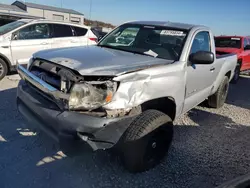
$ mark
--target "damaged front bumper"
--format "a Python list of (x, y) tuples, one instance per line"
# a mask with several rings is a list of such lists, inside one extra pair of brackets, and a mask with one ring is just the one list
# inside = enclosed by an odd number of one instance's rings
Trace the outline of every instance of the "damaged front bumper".
[(110, 118), (102, 117), (98, 117), (77, 112), (64, 110), (60, 109), (57, 104), (43, 96), (44, 93), (51, 95), (55, 98), (60, 98), (61, 92), (40, 79), (25, 69), (23, 70), (21, 66), (18, 66), (18, 72), (23, 80), (20, 80), (17, 91), (17, 106), (19, 111), (30, 123), (30, 124), (40, 128), (57, 141), (61, 142), (61, 140), (70, 139), (83, 141), (89, 144), (93, 150), (112, 148), (118, 141), (127, 128), (130, 122), (134, 118), (130, 117)]

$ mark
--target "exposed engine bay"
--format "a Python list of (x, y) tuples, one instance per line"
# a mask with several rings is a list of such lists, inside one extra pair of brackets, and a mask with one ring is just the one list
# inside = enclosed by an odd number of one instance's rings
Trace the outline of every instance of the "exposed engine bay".
[(132, 109), (109, 110), (105, 110), (102, 106), (111, 102), (112, 98), (118, 87), (119, 83), (114, 81), (113, 82), (113, 77), (103, 76), (81, 76), (78, 72), (57, 64), (40, 59), (36, 59), (29, 67), (29, 71), (33, 74), (38, 77), (42, 80), (55, 88), (63, 93), (68, 94), (68, 98), (56, 100), (47, 96), (53, 101), (59, 105), (62, 110), (67, 110), (74, 111), (91, 115), (103, 117), (121, 117), (129, 114)]
[(112, 80), (113, 77), (106, 77), (88, 76), (82, 77), (78, 72), (62, 66), (55, 64), (51, 62), (47, 62), (44, 60), (36, 59), (29, 68), (29, 71), (44, 81), (55, 87), (63, 92), (68, 93), (73, 85), (75, 83), (91, 81), (105, 81)]

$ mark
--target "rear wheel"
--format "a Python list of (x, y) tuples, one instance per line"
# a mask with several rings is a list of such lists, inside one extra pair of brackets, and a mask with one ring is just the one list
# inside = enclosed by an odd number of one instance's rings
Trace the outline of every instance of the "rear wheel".
[(211, 107), (215, 108), (219, 108), (223, 106), (226, 100), (228, 94), (229, 86), (229, 78), (226, 76), (225, 76), (218, 89), (215, 94), (214, 94), (208, 98), (208, 105)]
[(131, 172), (142, 172), (154, 167), (164, 158), (171, 144), (172, 139), (173, 135), (173, 124), (171, 118), (167, 115), (159, 111), (155, 110), (149, 110), (144, 112), (140, 115), (131, 123), (129, 127), (124, 134), (122, 138), (121, 155), (125, 168)]
[(6, 75), (8, 71), (8, 67), (6, 63), (5, 64), (5, 60), (4, 62), (1, 58), (0, 61), (0, 80), (2, 80)]

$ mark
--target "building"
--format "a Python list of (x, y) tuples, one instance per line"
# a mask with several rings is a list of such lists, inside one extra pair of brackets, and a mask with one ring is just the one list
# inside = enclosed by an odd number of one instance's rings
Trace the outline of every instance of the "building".
[(0, 26), (16, 20), (18, 19), (25, 18), (32, 19), (37, 18), (41, 18), (39, 17), (35, 17), (28, 14), (28, 12), (14, 5), (0, 4)]
[(84, 24), (84, 15), (81, 13), (71, 9), (60, 8), (56, 7), (38, 4), (26, 2), (18, 1), (16, 1), (10, 5), (4, 4), (0, 4), (0, 25), (2, 25), (12, 21), (15, 20), (23, 18), (42, 18), (52, 20), (62, 21), (67, 22), (71, 22), (80, 24)]

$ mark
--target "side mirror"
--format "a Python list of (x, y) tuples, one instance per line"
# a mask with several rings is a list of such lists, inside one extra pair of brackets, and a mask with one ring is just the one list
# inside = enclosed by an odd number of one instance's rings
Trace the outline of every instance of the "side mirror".
[(190, 53), (189, 60), (190, 62), (194, 64), (212, 64), (214, 61), (214, 54), (212, 52), (202, 51), (198, 51), (198, 52), (191, 54)]
[(250, 45), (246, 45), (244, 48), (244, 50), (250, 50)]

